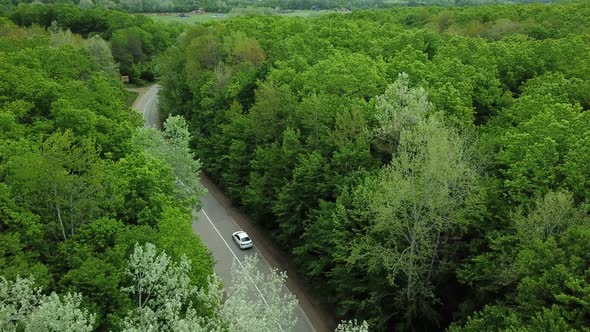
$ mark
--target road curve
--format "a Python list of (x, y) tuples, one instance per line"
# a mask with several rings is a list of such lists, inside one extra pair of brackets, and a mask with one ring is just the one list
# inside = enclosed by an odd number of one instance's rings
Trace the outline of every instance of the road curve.
[(162, 129), (159, 117), (158, 106), (158, 92), (160, 87), (158, 83), (145, 88), (129, 89), (131, 91), (138, 93), (138, 96), (133, 104), (133, 108), (143, 114), (145, 127), (151, 127), (159, 129)]
[[(193, 231), (198, 234), (203, 242), (211, 251), (216, 261), (215, 271), (227, 287), (231, 285), (231, 265), (234, 260), (242, 261), (248, 255), (257, 255), (259, 259), (259, 269), (263, 272), (268, 272), (271, 266), (285, 272), (281, 259), (271, 252), (273, 247), (268, 239), (260, 232), (250, 226), (244, 224), (244, 216), (237, 210), (232, 207), (228, 200), (223, 194), (207, 177), (203, 175), (201, 182), (209, 191), (202, 197), (202, 210), (193, 212)], [(310, 298), (305, 295), (301, 282), (290, 278), (284, 291), (294, 293), (300, 302), (296, 312), (297, 320), (294, 331), (301, 332), (316, 331), (320, 332), (329, 331), (334, 324), (332, 320), (322, 319), (318, 305), (312, 302)], [(146, 89), (129, 89), (139, 93), (132, 107), (144, 115), (145, 127), (161, 128), (158, 111), (158, 95), (159, 85), (155, 84)], [(254, 248), (247, 250), (240, 250), (231, 239), (231, 233), (242, 228), (251, 234), (254, 244)], [(290, 268), (286, 268), (287, 272), (292, 272)]]

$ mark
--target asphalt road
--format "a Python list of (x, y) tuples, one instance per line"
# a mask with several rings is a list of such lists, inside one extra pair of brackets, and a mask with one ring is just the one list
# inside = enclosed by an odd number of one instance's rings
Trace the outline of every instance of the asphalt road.
[(161, 125), (159, 120), (158, 105), (158, 96), (157, 94), (160, 87), (157, 83), (148, 88), (130, 89), (131, 91), (138, 92), (139, 95), (133, 105), (133, 108), (137, 110), (143, 114), (144, 119), (145, 127), (153, 127), (161, 130)]
[[(259, 259), (258, 267), (261, 271), (266, 273), (270, 271), (271, 266), (266, 258), (257, 248), (257, 240), (261, 243), (269, 241), (249, 234), (254, 243), (254, 247), (246, 250), (240, 250), (230, 237), (233, 232), (241, 229), (236, 221), (232, 216), (236, 212), (228, 210), (227, 206), (221, 203), (218, 197), (209, 192), (202, 197), (202, 210), (193, 212), (193, 231), (198, 234), (203, 242), (211, 251), (216, 261), (215, 271), (220, 277), (226, 287), (231, 286), (231, 267), (234, 260), (243, 261), (246, 255), (257, 255)], [(145, 122), (145, 127), (151, 127), (160, 128), (158, 110), (158, 95), (159, 85), (154, 85), (146, 89), (134, 89), (139, 95), (133, 106), (137, 110), (143, 114)], [(297, 321), (294, 331), (299, 332), (316, 331), (302, 307), (302, 301), (308, 308), (312, 308), (299, 287), (295, 293), (300, 293), (300, 304), (296, 311)], [(253, 286), (253, 296), (262, 296), (262, 294)], [(201, 180), (205, 187), (214, 186), (207, 180)], [(313, 313), (315, 322), (320, 322), (318, 313)], [(319, 326), (318, 331), (326, 330), (323, 326)], [(284, 286), (284, 292), (291, 292), (288, 288)]]
[[(216, 261), (215, 271), (220, 277), (226, 287), (231, 287), (231, 267), (234, 260), (243, 261), (247, 255), (257, 255), (259, 258), (258, 267), (261, 272), (270, 273), (271, 266), (257, 248), (257, 238), (250, 234), (254, 244), (253, 248), (245, 250), (241, 250), (232, 240), (231, 236), (233, 232), (241, 229), (233, 218), (215, 197), (210, 193), (203, 195), (202, 202), (203, 208), (199, 211), (194, 211), (193, 214), (197, 219), (193, 223), (193, 230), (200, 235), (202, 241), (212, 252)], [(300, 332), (309, 331), (315, 331), (307, 317), (299, 305), (296, 312), (297, 320), (294, 331)], [(254, 287), (254, 296), (262, 296), (262, 294)], [(285, 286), (283, 292), (290, 292)]]

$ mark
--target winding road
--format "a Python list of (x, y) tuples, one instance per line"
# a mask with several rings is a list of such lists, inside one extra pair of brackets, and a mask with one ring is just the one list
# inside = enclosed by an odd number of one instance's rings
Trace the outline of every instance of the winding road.
[[(320, 307), (314, 300), (307, 295), (301, 281), (297, 279), (295, 273), (289, 263), (282, 259), (282, 255), (260, 230), (256, 229), (239, 210), (232, 206), (231, 202), (224, 196), (222, 191), (209, 179), (203, 174), (200, 182), (209, 190), (202, 198), (202, 210), (193, 212), (193, 231), (198, 234), (203, 242), (211, 251), (216, 261), (215, 271), (224, 283), (226, 287), (231, 285), (231, 267), (234, 260), (242, 262), (247, 255), (257, 255), (259, 259), (258, 268), (263, 272), (269, 272), (272, 267), (286, 272), (289, 276), (284, 291), (294, 293), (299, 302), (296, 314), (297, 320), (294, 331), (299, 332), (316, 331), (321, 332), (333, 330), (334, 322)], [(158, 109), (158, 95), (159, 85), (155, 84), (148, 88), (130, 89), (140, 94), (133, 105), (135, 109), (143, 114), (146, 127), (160, 128)], [(233, 232), (241, 229), (248, 232), (254, 243), (254, 248), (246, 250), (240, 250), (230, 237)], [(257, 285), (252, 296), (261, 296), (264, 302), (265, 300)]]

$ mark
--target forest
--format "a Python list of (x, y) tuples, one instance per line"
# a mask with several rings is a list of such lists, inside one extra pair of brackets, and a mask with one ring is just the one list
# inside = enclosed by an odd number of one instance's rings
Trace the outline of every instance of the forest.
[(366, 320), (374, 331), (494, 331), (498, 330), (549, 331), (586, 330), (590, 324), (588, 297), (590, 293), (589, 146), (590, 132), (590, 4), (584, 1), (565, 4), (406, 8), (323, 16), (319, 18), (249, 17), (211, 23), (188, 30), (162, 57), (161, 106), (164, 113), (185, 116), (193, 134), (192, 146), (206, 173), (213, 177), (233, 199), (289, 253), (310, 286), (341, 317)]
[[(125, 92), (119, 80), (108, 43), (98, 36), (86, 39), (62, 30), (52, 31), (40, 27), (20, 28), (0, 17), (0, 114), (2, 126), (0, 145), (0, 269), (2, 276), (0, 280), (0, 331), (74, 331), (105, 330), (123, 324), (140, 327), (135, 321), (143, 304), (134, 301), (133, 291), (124, 291), (124, 287), (133, 285), (132, 276), (126, 273), (127, 261), (137, 244), (151, 243), (166, 251), (169, 260), (191, 259), (191, 264), (182, 268), (193, 282), (204, 286), (213, 268), (213, 259), (190, 228), (191, 208), (199, 205), (198, 196), (202, 190), (194, 180), (181, 187), (175, 185), (175, 178), (184, 176), (179, 167), (191, 167), (196, 173), (198, 165), (188, 152), (188, 141), (176, 136), (183, 131), (188, 135), (185, 120), (171, 120), (164, 134), (142, 128), (141, 115), (127, 106)], [(39, 288), (69, 295), (61, 299), (53, 295), (46, 297), (39, 295)], [(53, 327), (43, 325), (46, 320), (55, 320)]]
[[(256, 331), (275, 331), (278, 323), (288, 330), (296, 302), (275, 293), (285, 280), (283, 274), (236, 273), (235, 286), (223, 293), (221, 281), (213, 275), (214, 258), (191, 228), (192, 211), (201, 207), (200, 170), (208, 174), (289, 256), (313, 293), (342, 320), (367, 321), (370, 331), (586, 331), (590, 325), (590, 51), (590, 2), (571, 1), (563, 3), (444, 7), (422, 6), (360, 11), (309, 18), (269, 16), (240, 17), (193, 26), (158, 23), (147, 17), (98, 6), (66, 3), (5, 5), (0, 20), (0, 331), (241, 331), (245, 325)], [(132, 85), (159, 81), (163, 132), (143, 127), (142, 115), (130, 108), (120, 75), (128, 76)], [(247, 297), (248, 274), (267, 282), (273, 305), (242, 305)], [(366, 331), (364, 326), (339, 326), (337, 331)], [(256, 260), (247, 260), (243, 269), (256, 269)]]
[[(142, 115), (129, 107), (127, 92), (120, 80), (118, 65), (124, 71), (125, 63), (115, 63), (117, 30), (111, 34), (110, 43), (102, 39), (116, 26), (112, 23), (83, 36), (61, 28), (60, 24), (78, 30), (76, 21), (54, 21), (46, 28), (37, 24), (22, 28), (6, 18), (0, 18), (0, 331), (71, 332), (98, 331), (238, 331), (242, 323), (260, 331), (273, 331), (279, 321), (286, 328), (297, 303), (293, 297), (278, 297), (286, 276), (276, 273), (256, 274), (257, 259), (253, 258), (242, 263), (242, 270), (235, 270), (232, 288), (223, 290), (221, 281), (213, 273), (214, 260), (210, 252), (192, 230), (192, 211), (200, 209), (200, 196), (205, 192), (199, 181), (200, 164), (189, 148), (190, 136), (186, 120), (178, 115), (165, 119), (163, 132), (143, 127)], [(246, 309), (241, 305), (247, 297), (252, 282), (267, 283), (262, 288), (273, 307), (254, 301)], [(139, 31), (132, 16), (111, 14), (124, 19), (124, 26)]]
[(77, 35), (85, 39), (91, 38), (95, 36), (107, 41), (110, 47), (113, 59), (118, 66), (119, 72), (123, 75), (129, 76), (130, 83), (139, 85), (154, 81), (157, 74), (157, 64), (156, 59), (158, 54), (173, 45), (183, 28), (179, 26), (155, 22), (143, 15), (130, 15), (119, 11), (102, 8), (95, 8), (83, 9), (70, 4), (43, 5), (37, 4), (22, 4), (5, 14), (9, 19), (21, 27), (39, 26), (54, 31), (62, 30), (66, 33)]
[(20, 4), (53, 4), (58, 3), (76, 5), (82, 9), (100, 8), (107, 9), (116, 9), (131, 13), (180, 12), (187, 12), (197, 9), (202, 8), (209, 12), (229, 12), (235, 8), (246, 8), (250, 7), (271, 9), (275, 8), (309, 10), (313, 8), (318, 9), (329, 9), (346, 8), (350, 9), (385, 8), (404, 6), (473, 6), (489, 4), (518, 3), (529, 3), (533, 2), (550, 3), (561, 0), (23, 0), (0, 0), (0, 13), (10, 10)]

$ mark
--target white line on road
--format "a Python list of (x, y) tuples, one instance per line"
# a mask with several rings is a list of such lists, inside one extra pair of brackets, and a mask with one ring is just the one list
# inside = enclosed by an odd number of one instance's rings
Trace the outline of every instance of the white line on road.
[(231, 248), (227, 242), (223, 237), (219, 231), (213, 223), (203, 208), (202, 210), (201, 210), (209, 222), (213, 227), (222, 240), (225, 244), (234, 257), (238, 262), (243, 269), (244, 267), (241, 262), (237, 256)]
[[(237, 256), (223, 237), (217, 228), (213, 223), (203, 208), (201, 210), (211, 225), (212, 225), (216, 232), (220, 237), (234, 257), (242, 268), (243, 269), (245, 268)], [(263, 301), (266, 305), (268, 307), (270, 307), (268, 303), (258, 287), (251, 278), (252, 283), (256, 289)], [(282, 332), (283, 330), (280, 324), (277, 325)]]
[(156, 94), (154, 94), (146, 103), (146, 104), (143, 109), (142, 113), (145, 115), (145, 113), (148, 107), (152, 101), (156, 96)]

